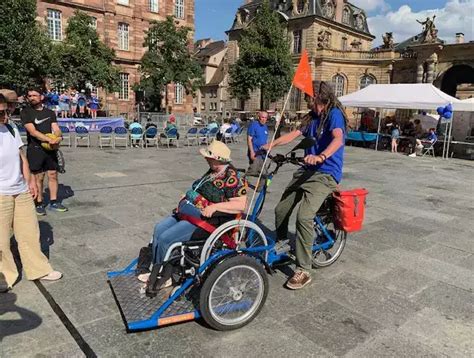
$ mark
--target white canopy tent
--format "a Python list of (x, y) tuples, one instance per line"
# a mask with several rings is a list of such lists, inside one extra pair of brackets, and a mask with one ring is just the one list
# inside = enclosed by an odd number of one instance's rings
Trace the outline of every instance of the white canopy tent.
[[(461, 101), (443, 92), (431, 84), (374, 84), (358, 91), (338, 98), (344, 106), (351, 107), (367, 108), (390, 109), (406, 109), (429, 110), (435, 110), (439, 107), (443, 107), (451, 103), (454, 111), (474, 111), (474, 103)], [(379, 116), (378, 131), (380, 133), (380, 118)]]

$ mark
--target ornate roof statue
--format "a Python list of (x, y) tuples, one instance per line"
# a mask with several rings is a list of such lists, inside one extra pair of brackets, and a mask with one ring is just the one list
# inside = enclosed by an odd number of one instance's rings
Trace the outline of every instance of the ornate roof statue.
[(422, 43), (429, 43), (436, 42), (438, 30), (436, 28), (434, 21), (437, 15), (433, 15), (433, 18), (427, 17), (426, 21), (423, 21), (415, 20), (419, 23), (424, 26), (423, 28), (422, 39)]
[(394, 43), (393, 36), (393, 32), (387, 32), (382, 36), (383, 38), (383, 43), (382, 48), (385, 49), (394, 49)]

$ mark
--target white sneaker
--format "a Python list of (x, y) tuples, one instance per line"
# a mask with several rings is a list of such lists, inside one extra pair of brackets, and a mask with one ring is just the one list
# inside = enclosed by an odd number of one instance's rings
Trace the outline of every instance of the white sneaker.
[(145, 274), (141, 274), (137, 276), (137, 279), (142, 282), (145, 283), (147, 283), (149, 279), (151, 273), (143, 273)]
[(416, 153), (412, 153), (412, 154), (407, 155), (410, 157), (416, 157), (417, 156)]
[(60, 272), (56, 271), (52, 271), (47, 275), (40, 278), (40, 280), (49, 281), (56, 281), (62, 278), (63, 276), (64, 275)]
[(160, 288), (160, 289), (167, 288), (172, 286), (172, 280), (170, 277), (168, 280), (164, 282)]

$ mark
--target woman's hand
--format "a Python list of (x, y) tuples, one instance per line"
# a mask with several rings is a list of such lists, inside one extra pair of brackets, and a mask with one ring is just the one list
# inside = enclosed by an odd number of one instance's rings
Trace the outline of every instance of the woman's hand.
[(34, 200), (35, 199), (36, 199), (38, 195), (38, 189), (36, 181), (34, 177), (32, 177), (29, 181), (28, 185), (29, 187), (29, 191)]
[(217, 211), (217, 207), (216, 209), (215, 205), (210, 205), (201, 210), (201, 215), (208, 218), (211, 218), (213, 214)]

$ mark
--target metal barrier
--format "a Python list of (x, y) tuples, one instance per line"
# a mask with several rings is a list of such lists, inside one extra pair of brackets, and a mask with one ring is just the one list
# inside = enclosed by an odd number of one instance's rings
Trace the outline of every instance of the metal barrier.
[[(149, 123), (154, 123), (159, 127), (163, 127), (165, 122), (169, 120), (170, 114), (159, 112), (140, 112), (138, 116), (139, 121), (143, 126)], [(194, 114), (173, 114), (176, 119), (176, 125), (179, 127), (188, 127), (193, 125), (194, 118)]]

